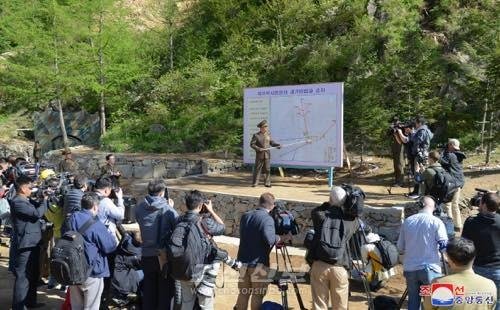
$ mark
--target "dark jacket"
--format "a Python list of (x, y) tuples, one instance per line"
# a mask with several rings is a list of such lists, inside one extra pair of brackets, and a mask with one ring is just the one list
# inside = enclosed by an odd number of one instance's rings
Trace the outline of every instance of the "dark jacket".
[(63, 213), (65, 216), (70, 213), (76, 212), (81, 210), (81, 200), (83, 196), (84, 192), (80, 189), (73, 188), (68, 191), (64, 197)]
[(256, 209), (245, 212), (241, 218), (240, 223), (240, 245), (238, 251), (238, 260), (250, 267), (254, 267), (259, 263), (269, 267), (270, 264), (269, 255), (273, 246), (275, 245), (278, 240), (276, 234), (274, 221), (266, 209), (258, 207)]
[(410, 153), (413, 157), (417, 155), (419, 151), (427, 151), (429, 150), (430, 142), (433, 138), (433, 134), (426, 125), (422, 125), (422, 126), (418, 128), (415, 132), (411, 134), (410, 138), (411, 142), (411, 149)]
[(469, 239), (474, 242), (477, 254), (473, 264), (476, 266), (491, 268), (500, 268), (500, 214), (496, 213), (483, 214), (481, 213), (474, 217), (470, 217), (465, 221), (462, 233), (462, 237)]
[(443, 168), (450, 173), (450, 175), (455, 179), (456, 185), (462, 188), (464, 185), (465, 180), (464, 179), (463, 167), (462, 162), (466, 157), (464, 153), (457, 151), (453, 152), (445, 151), (440, 159), (440, 162)]
[[(354, 234), (358, 228), (358, 222), (353, 221), (352, 217), (348, 217), (344, 215), (340, 207), (333, 206), (326, 202), (312, 210), (311, 215), (315, 232), (312, 247), (308, 253), (308, 260), (320, 260), (333, 265), (347, 267), (345, 268), (350, 268), (351, 262), (347, 248), (348, 246), (348, 242)], [(340, 259), (333, 261), (325, 257), (319, 245), (320, 241), (324, 222), (327, 217), (333, 219), (331, 227), (339, 229), (339, 239), (336, 244), (340, 246), (339, 255)]]
[(209, 213), (202, 213), (204, 214), (200, 214), (202, 222), (202, 224), (207, 233), (211, 235), (212, 236), (217, 236), (224, 235), (225, 231), (225, 225), (217, 222), (211, 217)]
[[(108, 261), (106, 256), (116, 250), (117, 244), (114, 237), (109, 232), (102, 222), (100, 222), (96, 217), (95, 223), (88, 228), (83, 234), (85, 245), (85, 251), (86, 257), (91, 268), (90, 276), (94, 278), (104, 278), (110, 276), (109, 266)], [(70, 229), (76, 231), (82, 227), (93, 215), (90, 211), (83, 209), (72, 214), (69, 220), (69, 225)]]
[(131, 235), (127, 233), (122, 239), (116, 252), (114, 269), (112, 283), (113, 288), (121, 294), (137, 293), (141, 279), (136, 270), (140, 270), (141, 248), (134, 245)]
[(157, 256), (159, 252), (159, 250), (165, 247), (164, 241), (168, 240), (177, 220), (178, 214), (175, 209), (168, 205), (167, 200), (163, 197), (149, 195), (136, 207), (135, 211), (136, 219), (139, 225), (143, 242), (142, 245), (142, 255), (146, 257)]
[(265, 133), (258, 132), (253, 135), (251, 140), (250, 147), (256, 151), (256, 158), (260, 160), (265, 159), (269, 159), (270, 157), (270, 150), (263, 150), (270, 147), (277, 147), (281, 145), (277, 143), (272, 140), (270, 134), (268, 133), (263, 134)]
[(41, 203), (35, 202), (19, 195), (16, 195), (10, 202), (12, 228), (13, 226), (12, 242), (15, 244), (17, 249), (29, 248), (38, 245), (41, 240), (41, 229), (42, 225), (40, 220), (43, 216), (47, 209), (47, 201), (45, 200)]

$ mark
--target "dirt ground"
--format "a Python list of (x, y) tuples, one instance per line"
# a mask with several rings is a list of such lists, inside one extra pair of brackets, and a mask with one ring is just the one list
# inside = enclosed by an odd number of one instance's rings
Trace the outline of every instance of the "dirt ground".
[[(335, 183), (352, 182), (361, 186), (367, 194), (367, 203), (377, 206), (389, 206), (408, 201), (403, 195), (409, 189), (405, 188), (393, 188), (390, 195), (388, 190), (392, 181), (392, 165), (389, 159), (373, 157), (370, 162), (377, 165), (378, 169), (365, 175), (352, 177), (345, 171), (336, 172)], [(273, 174), (273, 186), (271, 190), (278, 198), (306, 201), (322, 202), (328, 199), (328, 190), (326, 174), (307, 171), (286, 170), (284, 178)], [(260, 195), (266, 188), (262, 187), (253, 188), (249, 187), (250, 175), (247, 171), (242, 173), (205, 177), (198, 177), (169, 180), (169, 185), (174, 187), (195, 188), (203, 190), (254, 196)], [(236, 300), (237, 294), (237, 273), (226, 266), (217, 279), (218, 288), (216, 298), (216, 309), (231, 309)], [(498, 190), (500, 186), (500, 170), (492, 170), (482, 171), (465, 169), (466, 181), (463, 196), (469, 197), (473, 195), (476, 187)], [(7, 270), (7, 263), (8, 248), (0, 246), (0, 309), (8, 309), (11, 302), (12, 290), (14, 278)], [(390, 279), (385, 287), (373, 295), (383, 294), (399, 298), (405, 289), (405, 283), (400, 266), (398, 266), (398, 274)], [(354, 310), (361, 309), (367, 309), (367, 301), (361, 282), (351, 281), (351, 295), (349, 299), (349, 308)], [(63, 292), (55, 290), (47, 290), (46, 286), (40, 286), (39, 291), (39, 301), (47, 304), (44, 309), (58, 309), (62, 301)], [(299, 289), (306, 308), (311, 308), (311, 293), (309, 284), (298, 284)], [(307, 272), (307, 267), (303, 257), (297, 256), (292, 256), (293, 270)], [(270, 290), (265, 299), (280, 302), (282, 297), (276, 286), (272, 285)], [(288, 301), (291, 309), (299, 309), (296, 296), (290, 284), (288, 294)], [(237, 247), (231, 245), (221, 244), (221, 248), (226, 248), (232, 256), (236, 256)], [(274, 252), (271, 261), (275, 264)]]
[[(217, 286), (215, 309), (232, 309), (236, 301), (238, 292), (237, 287), (238, 273), (225, 265), (223, 271), (220, 272), (216, 282)], [(10, 309), (14, 277), (11, 273), (7, 271), (8, 265), (8, 248), (0, 246), (0, 309)], [(41, 309), (59, 309), (64, 299), (64, 293), (58, 290), (49, 290), (45, 285), (38, 288), (38, 302), (45, 303), (46, 306)], [(361, 281), (352, 280), (350, 285), (351, 295), (349, 298), (349, 309), (354, 310), (363, 310), (368, 308), (366, 300), (367, 300)], [(398, 266), (398, 274), (390, 279), (386, 286), (373, 295), (381, 294), (388, 295), (398, 298), (402, 293), (405, 287), (405, 283)], [(302, 282), (306, 281), (302, 277), (298, 277), (298, 285), (299, 291), (306, 308), (311, 309), (311, 294), (310, 285)], [(292, 266), (294, 272), (305, 274), (308, 269), (303, 257), (291, 256)], [(287, 299), (290, 309), (300, 309), (292, 284), (288, 285)], [(270, 285), (265, 300), (268, 300), (281, 303), (281, 294), (276, 285)], [(236, 257), (237, 247), (225, 244), (219, 244), (221, 248), (226, 249), (232, 257)], [(276, 261), (274, 251), (271, 257), (271, 268), (276, 269)], [(284, 268), (281, 252), (279, 257), (280, 271)]]

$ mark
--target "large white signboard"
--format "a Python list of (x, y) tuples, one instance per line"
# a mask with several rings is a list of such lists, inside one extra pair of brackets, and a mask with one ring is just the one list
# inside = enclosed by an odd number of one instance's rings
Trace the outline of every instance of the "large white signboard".
[(257, 124), (264, 119), (269, 122), (269, 130), (274, 141), (281, 144), (282, 149), (271, 149), (271, 164), (285, 166), (318, 167), (342, 167), (343, 157), (343, 83), (326, 83), (322, 84), (295, 85), (257, 88), (247, 88), (244, 92), (244, 163), (254, 163), (255, 157), (255, 152), (250, 146), (251, 136), (258, 131)]

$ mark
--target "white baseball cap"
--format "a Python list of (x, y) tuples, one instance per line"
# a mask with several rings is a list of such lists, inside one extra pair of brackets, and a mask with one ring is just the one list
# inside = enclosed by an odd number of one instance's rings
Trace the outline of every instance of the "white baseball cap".
[(454, 138), (450, 138), (448, 141), (448, 144), (452, 146), (455, 150), (460, 150), (460, 144), (459, 140)]

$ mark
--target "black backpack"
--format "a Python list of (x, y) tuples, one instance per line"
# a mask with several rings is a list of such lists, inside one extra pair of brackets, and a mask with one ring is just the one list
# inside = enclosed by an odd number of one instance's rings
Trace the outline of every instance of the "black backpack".
[(433, 184), (431, 186), (428, 194), (432, 196), (438, 203), (446, 203), (451, 201), (455, 192), (456, 192), (458, 187), (454, 179), (449, 172), (442, 168), (438, 167), (431, 167), (435, 171), (435, 175), (433, 180)]
[(362, 189), (356, 186), (351, 185), (347, 184), (342, 184), (341, 187), (345, 190), (347, 194), (343, 209), (344, 214), (348, 217), (354, 218), (359, 216), (363, 213), (364, 201), (366, 196)]
[(167, 258), (170, 266), (173, 266), (170, 271), (172, 278), (176, 280), (189, 281), (199, 276), (203, 271), (205, 260), (209, 253), (210, 249), (210, 243), (201, 226), (201, 219), (198, 217), (191, 219), (183, 217), (175, 226), (167, 243)]
[(345, 233), (344, 220), (334, 217), (330, 210), (329, 212), (325, 213), (325, 218), (322, 225), (321, 231), (319, 235), (319, 239), (315, 247), (315, 257), (320, 260), (330, 264), (342, 264), (346, 256), (347, 241), (345, 237)]
[(68, 231), (57, 241), (51, 252), (50, 265), (50, 272), (61, 285), (79, 285), (84, 283), (89, 276), (91, 270), (85, 254), (85, 246), (83, 234), (89, 228), (96, 222), (93, 218), (91, 218), (83, 224), (83, 226), (77, 231)]
[(374, 244), (379, 251), (381, 257), (381, 261), (371, 258), (381, 265), (387, 270), (397, 265), (399, 258), (399, 254), (396, 246), (389, 241), (382, 238), (381, 237), (380, 241), (374, 242)]

